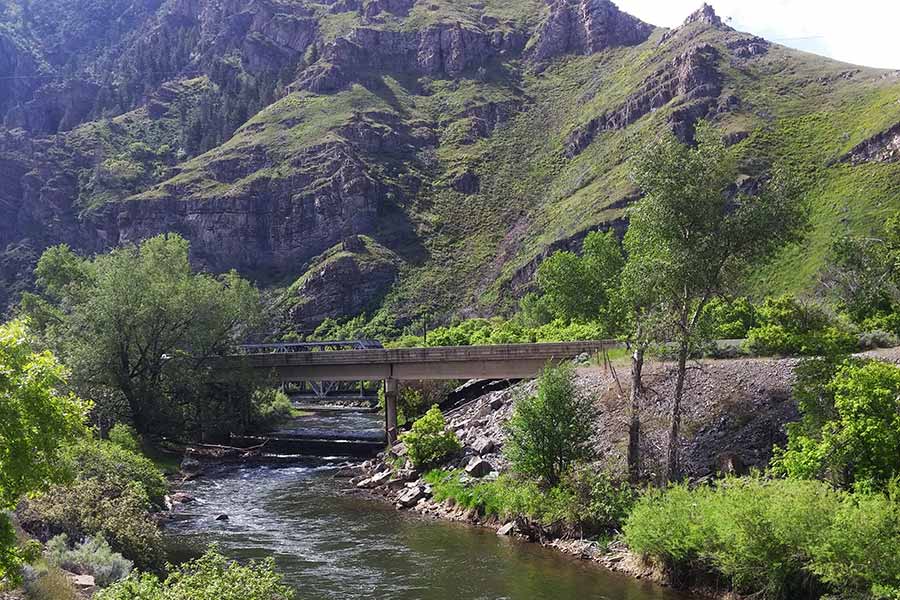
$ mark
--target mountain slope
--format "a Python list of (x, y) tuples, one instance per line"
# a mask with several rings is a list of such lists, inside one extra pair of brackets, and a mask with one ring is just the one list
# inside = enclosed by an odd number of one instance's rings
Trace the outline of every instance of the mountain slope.
[[(706, 6), (673, 31), (657, 28), (630, 17), (605, 0), (483, 0), (348, 0), (315, 2), (300, 0), (78, 0), (67, 10), (61, 0), (31, 5), (23, 0), (4, 0), (0, 7), (0, 78), (13, 83), (0, 94), (0, 181), (0, 243), (6, 302), (28, 281), (24, 276), (44, 245), (63, 241), (90, 252), (164, 231), (179, 231), (191, 239), (196, 264), (215, 270), (235, 268), (267, 285), (284, 285), (298, 297), (290, 305), (309, 303), (309, 291), (341, 300), (346, 277), (362, 279), (353, 302), (315, 302), (315, 310), (293, 310), (298, 326), (309, 330), (324, 318), (363, 309), (403, 321), (425, 311), (441, 316), (486, 314), (509, 307), (527, 289), (540, 258), (558, 247), (575, 248), (593, 228), (623, 228), (623, 210), (637, 195), (628, 178), (628, 157), (666, 128), (689, 141), (698, 118), (711, 120), (742, 155), (743, 186), (752, 186), (780, 160), (792, 163), (815, 210), (809, 239), (757, 276), (756, 293), (811, 289), (833, 237), (847, 230), (866, 231), (900, 208), (900, 82), (898, 73), (855, 67), (782, 47), (729, 28)], [(321, 268), (340, 255), (342, 271)]]

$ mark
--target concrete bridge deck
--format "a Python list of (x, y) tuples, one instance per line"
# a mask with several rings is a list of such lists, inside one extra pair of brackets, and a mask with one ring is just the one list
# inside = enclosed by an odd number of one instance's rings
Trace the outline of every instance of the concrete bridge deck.
[(440, 380), (457, 379), (520, 379), (535, 377), (548, 362), (557, 362), (574, 358), (584, 353), (592, 354), (618, 346), (618, 342), (611, 340), (602, 341), (424, 348), (357, 350), (322, 352), (253, 354), (232, 356), (221, 359), (215, 367), (227, 372), (237, 368), (248, 368), (258, 371), (266, 371), (282, 382), (311, 381)]
[(397, 439), (397, 404), (398, 382), (407, 380), (498, 379), (526, 379), (536, 377), (548, 363), (557, 363), (574, 358), (582, 354), (593, 354), (619, 346), (618, 342), (611, 340), (579, 342), (425, 348), (347, 350), (291, 353), (279, 352), (246, 354), (220, 358), (214, 365), (214, 369), (224, 374), (248, 368), (281, 382), (322, 381), (384, 381), (385, 401), (385, 429), (390, 443)]

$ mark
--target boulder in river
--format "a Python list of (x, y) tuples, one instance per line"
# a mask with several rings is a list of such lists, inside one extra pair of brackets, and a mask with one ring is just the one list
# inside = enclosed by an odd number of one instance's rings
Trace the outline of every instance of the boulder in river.
[(217, 521), (227, 521), (229, 520), (229, 516), (226, 514), (220, 514), (214, 519)]

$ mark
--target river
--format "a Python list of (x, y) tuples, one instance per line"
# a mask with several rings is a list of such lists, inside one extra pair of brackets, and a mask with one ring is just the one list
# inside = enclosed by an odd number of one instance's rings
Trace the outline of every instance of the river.
[[(685, 598), (665, 589), (610, 572), (592, 563), (577, 561), (550, 550), (465, 525), (426, 520), (349, 491), (347, 481), (333, 478), (339, 462), (308, 459), (287, 464), (220, 467), (184, 487), (197, 501), (183, 507), (179, 518), (165, 527), (173, 561), (199, 554), (208, 543), (216, 542), (223, 553), (238, 560), (274, 556), (279, 569), (297, 592), (297, 600), (343, 599), (428, 600), (524, 600), (541, 599), (676, 600)], [(334, 416), (354, 419), (355, 424), (378, 423), (379, 415)], [(323, 426), (322, 414), (296, 424), (297, 429)], [(228, 521), (216, 521), (219, 514), (228, 514)]]

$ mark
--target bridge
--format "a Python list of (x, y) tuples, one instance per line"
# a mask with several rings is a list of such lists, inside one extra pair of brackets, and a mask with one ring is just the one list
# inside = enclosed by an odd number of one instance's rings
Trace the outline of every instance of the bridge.
[[(594, 354), (619, 346), (618, 342), (611, 340), (601, 341), (422, 348), (386, 349), (372, 345), (364, 349), (344, 349), (347, 343), (324, 342), (341, 348), (333, 351), (288, 344), (249, 346), (252, 351), (218, 359), (213, 369), (225, 373), (248, 368), (281, 382), (340, 381), (383, 381), (385, 393), (386, 433), (390, 442), (396, 441), (398, 433), (397, 418), (397, 404), (398, 382), (412, 380), (497, 379), (526, 379), (535, 377), (549, 363), (557, 363), (585, 354)], [(281, 346), (299, 346), (295, 351), (281, 350)]]

